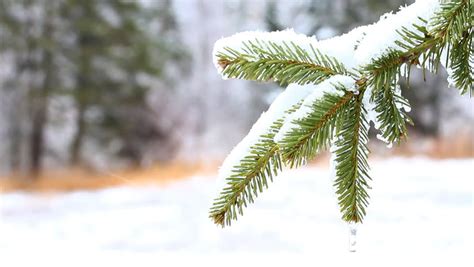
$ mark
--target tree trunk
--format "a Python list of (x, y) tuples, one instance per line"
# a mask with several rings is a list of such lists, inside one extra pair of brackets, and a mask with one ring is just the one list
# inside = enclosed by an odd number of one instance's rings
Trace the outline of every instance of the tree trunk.
[[(45, 125), (47, 121), (47, 96), (41, 96), (36, 98), (33, 102), (35, 106), (33, 109), (32, 120), (32, 128), (30, 138), (30, 174), (32, 178), (36, 178), (40, 173), (42, 165), (42, 160), (45, 146), (44, 141), (44, 135)], [(44, 90), (47, 88), (41, 88)]]
[(81, 150), (86, 130), (86, 125), (85, 114), (88, 104), (87, 102), (89, 98), (88, 93), (88, 85), (89, 87), (88, 77), (90, 73), (90, 61), (89, 54), (84, 51), (88, 45), (87, 41), (88, 37), (81, 32), (78, 35), (78, 45), (77, 49), (79, 50), (79, 71), (76, 76), (76, 85), (74, 97), (77, 109), (77, 115), (75, 124), (76, 126), (76, 131), (70, 147), (70, 165), (77, 165), (81, 163)]
[(85, 125), (86, 125), (84, 116), (85, 112), (85, 105), (82, 104), (80, 100), (77, 100), (78, 108), (78, 112), (76, 120), (76, 132), (72, 141), (70, 149), (70, 165), (77, 165), (81, 160), (81, 149), (84, 137), (85, 131)]
[(48, 113), (49, 96), (53, 86), (52, 79), (53, 68), (52, 55), (51, 51), (45, 51), (42, 65), (45, 75), (43, 82), (42, 87), (38, 90), (39, 94), (34, 94), (32, 104), (32, 126), (30, 138), (30, 166), (29, 170), (32, 178), (36, 178), (40, 174), (42, 166), (42, 161), (45, 150), (45, 145), (44, 134), (48, 117), (47, 111)]
[[(53, 86), (54, 65), (53, 62), (53, 48), (51, 44), (47, 47), (42, 48), (43, 56), (41, 60), (39, 72), (40, 71), (44, 73), (43, 82), (36, 92), (33, 91), (31, 104), (32, 118), (32, 127), (30, 137), (30, 153), (29, 170), (31, 178), (36, 179), (39, 175), (42, 168), (42, 162), (45, 150), (45, 145), (44, 134), (48, 117), (49, 96)], [(51, 7), (45, 6), (47, 14), (43, 29), (43, 38), (53, 43), (52, 36), (53, 27), (51, 19)]]

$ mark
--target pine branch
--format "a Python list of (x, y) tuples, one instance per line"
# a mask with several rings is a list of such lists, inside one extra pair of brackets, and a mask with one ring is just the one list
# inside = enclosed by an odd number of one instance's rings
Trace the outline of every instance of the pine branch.
[(450, 58), (450, 66), (453, 70), (452, 77), (457, 88), (459, 88), (462, 94), (473, 91), (474, 79), (474, 68), (470, 66), (474, 66), (474, 45), (473, 41), (474, 37), (474, 32), (471, 27), (471, 32), (466, 32), (466, 36), (464, 39), (460, 40), (458, 44), (451, 49)]
[[(441, 5), (441, 9), (430, 22), (430, 30), (427, 30), (426, 26), (428, 22), (420, 18), (420, 25), (414, 24), (416, 31), (413, 31), (403, 28), (398, 32), (402, 39), (396, 42), (400, 49), (391, 49), (381, 56), (362, 68), (362, 72), (363, 76), (360, 80), (368, 81), (366, 83), (373, 88), (372, 101), (375, 95), (385, 88), (389, 88), (397, 82), (402, 73), (402, 66), (406, 65), (405, 72), (408, 80), (410, 69), (412, 65), (419, 65), (422, 69), (437, 72), (442, 56), (443, 52), (447, 47), (452, 48), (448, 52), (451, 63), (450, 65), (456, 74), (454, 78), (456, 86), (465, 94), (472, 85), (473, 76), (468, 63), (472, 46), (472, 5), (469, 0), (459, 0), (445, 3)], [(456, 61), (462, 60), (463, 64), (456, 64)]]
[(353, 75), (339, 61), (332, 57), (323, 54), (311, 45), (311, 53), (292, 42), (288, 43), (284, 42), (280, 45), (270, 41), (266, 42), (257, 40), (243, 43), (244, 48), (242, 53), (227, 46), (217, 54), (218, 64), (223, 70), (224, 77), (260, 81), (275, 81), (281, 84), (297, 83), (301, 85), (308, 84), (316, 84), (336, 74)]
[(441, 4), (439, 12), (431, 19), (430, 24), (431, 28), (432, 28), (431, 32), (435, 33), (436, 38), (441, 39), (444, 44), (455, 42), (459, 40), (464, 38), (463, 34), (466, 28), (472, 28), (473, 24), (472, 18), (474, 17), (472, 8), (473, 8), (471, 0), (453, 0), (451, 1), (447, 1)]
[(362, 89), (361, 94), (351, 100), (344, 111), (342, 124), (337, 134), (338, 138), (335, 143), (336, 149), (332, 152), (335, 154), (336, 174), (335, 187), (336, 185), (340, 208), (343, 215), (343, 220), (350, 222), (362, 222), (368, 202), (368, 198), (367, 189), (370, 189), (367, 182), (370, 178), (368, 172), (369, 168), (367, 160), (369, 151), (367, 147), (368, 137), (368, 122), (366, 116), (367, 112), (362, 104), (362, 99), (364, 93)]
[(430, 33), (439, 40), (439, 44), (431, 49), (430, 53), (436, 55), (437, 62), (439, 62), (443, 50), (447, 48), (446, 66), (453, 70), (453, 78), (455, 86), (460, 90), (462, 95), (473, 90), (474, 79), (473, 60), (473, 45), (472, 41), (474, 34), (474, 10), (472, 0), (458, 0), (444, 3), (441, 7), (441, 9), (431, 21), (431, 29)]
[(315, 157), (315, 155), (329, 146), (334, 134), (334, 131), (341, 111), (347, 108), (347, 105), (354, 96), (353, 92), (347, 91), (343, 88), (337, 88), (345, 93), (342, 95), (325, 93), (322, 98), (313, 103), (310, 107), (312, 110), (308, 116), (294, 121), (295, 127), (285, 134), (282, 140), (278, 142), (283, 160), (291, 167), (298, 167)]
[(278, 153), (278, 146), (271, 141), (267, 140), (253, 147), (251, 153), (242, 160), (239, 166), (235, 166), (233, 170), (234, 174), (226, 179), (227, 185), (216, 199), (210, 211), (210, 216), (216, 224), (223, 226), (231, 224), (231, 220), (236, 220), (238, 214), (243, 216), (243, 206), (247, 207), (248, 203), (253, 203), (255, 198), (263, 191), (263, 187), (268, 188), (268, 179), (273, 182), (273, 176), (277, 174), (282, 168), (280, 156)]
[(336, 59), (322, 54), (311, 45), (312, 40), (306, 42), (311, 51), (307, 51), (292, 42), (282, 42), (280, 45), (270, 41), (243, 41), (243, 49), (235, 50), (229, 47), (218, 46), (217, 62), (224, 77), (263, 81), (276, 81), (282, 83), (317, 84), (337, 74), (349, 76), (354, 79), (359, 93), (351, 92), (342, 87), (343, 94), (325, 94), (312, 103), (310, 112), (302, 118), (292, 121), (297, 127), (291, 128), (276, 144), (273, 138), (280, 130), (284, 121), (281, 119), (275, 122), (267, 134), (262, 136), (257, 144), (252, 147), (250, 152), (233, 170), (233, 174), (226, 179), (228, 184), (216, 200), (211, 210), (210, 216), (218, 225), (228, 225), (243, 213), (243, 207), (252, 202), (268, 183), (281, 169), (284, 163), (298, 167), (315, 156), (318, 152), (332, 144), (332, 152), (335, 158), (336, 177), (335, 182), (340, 207), (344, 220), (350, 222), (362, 222), (368, 202), (369, 177), (368, 154), (368, 114), (363, 102), (364, 94), (371, 93), (370, 99), (374, 104), (382, 136), (390, 143), (399, 142), (406, 136), (406, 122), (411, 122), (404, 109), (409, 104), (397, 90), (397, 82), (404, 73), (408, 80), (412, 64), (420, 67), (424, 70), (436, 72), (443, 57), (446, 57), (446, 66), (451, 77), (461, 93), (472, 92), (473, 82), (474, 51), (473, 44), (473, 13), (471, 0), (454, 0), (441, 4), (441, 8), (429, 22), (420, 18), (419, 24), (413, 24), (414, 29), (402, 28), (398, 32), (402, 39), (395, 42), (396, 48), (390, 47), (383, 55), (373, 59), (370, 63), (355, 70), (356, 74), (349, 71)]
[(412, 122), (406, 113), (400, 110), (397, 106), (406, 105), (406, 100), (393, 93), (403, 70), (408, 83), (410, 70), (412, 65), (418, 65), (424, 70), (437, 72), (445, 47), (452, 48), (448, 51), (449, 67), (453, 69), (452, 78), (462, 94), (472, 90), (474, 78), (472, 64), (473, 59), (472, 50), (472, 39), (473, 33), (472, 22), (469, 18), (472, 14), (471, 4), (466, 0), (448, 2), (443, 5), (431, 22), (431, 30), (427, 30), (426, 26), (428, 22), (420, 18), (420, 25), (413, 24), (416, 32), (403, 28), (398, 32), (403, 40), (395, 42), (400, 49), (390, 49), (382, 56), (373, 60), (370, 64), (362, 68), (362, 76), (358, 81), (361, 86), (368, 86), (372, 88), (371, 100), (375, 102), (376, 106), (377, 118), (381, 124), (380, 129), (384, 138), (391, 143), (401, 141), (406, 135), (406, 122)]
[[(273, 177), (277, 175), (282, 169), (283, 163), (279, 151), (279, 146), (274, 141), (274, 136), (281, 128), (284, 118), (281, 118), (273, 123), (267, 134), (260, 136), (258, 143), (251, 147), (251, 152), (245, 158), (241, 160), (239, 166), (234, 166), (232, 175), (226, 178), (227, 186), (221, 192), (219, 197), (215, 199), (210, 211), (210, 216), (216, 224), (223, 226), (227, 225), (230, 226), (232, 220), (237, 220), (238, 215), (243, 215), (243, 210), (249, 203), (253, 203), (258, 194), (263, 192), (263, 189), (268, 187), (269, 180), (273, 182)], [(290, 114), (300, 107), (301, 103), (297, 103), (285, 113)]]
[[(409, 79), (410, 70), (412, 65), (419, 65), (424, 71), (427, 69), (433, 71), (437, 71), (437, 67), (441, 56), (442, 51), (438, 51), (438, 44), (440, 40), (429, 34), (425, 26), (420, 26), (413, 24), (417, 32), (403, 28), (397, 33), (402, 37), (402, 41), (395, 42), (399, 49), (389, 49), (384, 55), (372, 60), (372, 62), (362, 68), (362, 81), (369, 86), (373, 88), (372, 101), (377, 93), (388, 88), (392, 88), (398, 82), (399, 78), (403, 74)], [(402, 73), (402, 66), (407, 66), (403, 69), (405, 73)], [(426, 21), (419, 19), (425, 25)]]
[(380, 124), (378, 128), (381, 132), (382, 137), (389, 143), (399, 143), (406, 138), (407, 134), (406, 122), (412, 124), (412, 122), (408, 115), (402, 109), (402, 107), (409, 107), (408, 101), (402, 96), (398, 94), (390, 88), (396, 88), (397, 84), (393, 86), (384, 90), (380, 93), (376, 95), (374, 100), (375, 104), (375, 110), (377, 113), (377, 120)]

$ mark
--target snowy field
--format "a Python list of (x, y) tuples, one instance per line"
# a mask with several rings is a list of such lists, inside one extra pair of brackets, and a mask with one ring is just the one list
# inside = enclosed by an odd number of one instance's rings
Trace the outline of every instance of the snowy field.
[(52, 195), (37, 195), (22, 193), (8, 193), (0, 196), (0, 266), (8, 267), (25, 266), (245, 266), (360, 266), (473, 266), (473, 174), (474, 160), (451, 160), (435, 161), (418, 158), (414, 159), (395, 159), (372, 162), (373, 188), (371, 192), (371, 201), (365, 223), (358, 228), (357, 253), (348, 253), (348, 226), (341, 221), (328, 170), (313, 167), (283, 173), (244, 215), (230, 228), (217, 228), (207, 217), (208, 207), (217, 190), (215, 177), (195, 177), (164, 187), (122, 187), (96, 191), (84, 191)]

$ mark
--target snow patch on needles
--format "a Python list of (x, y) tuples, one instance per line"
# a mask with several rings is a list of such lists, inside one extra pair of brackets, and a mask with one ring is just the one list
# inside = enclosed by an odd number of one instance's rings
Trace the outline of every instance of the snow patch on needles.
[(367, 119), (370, 124), (371, 120), (373, 122), (376, 129), (379, 129), (380, 123), (379, 121), (378, 123), (377, 117), (378, 113), (375, 110), (375, 103), (371, 100), (373, 87), (367, 87), (362, 102), (363, 105), (367, 111)]
[[(407, 103), (403, 103), (397, 102), (396, 105), (399, 110), (403, 110), (402, 109), (407, 113), (411, 111), (411, 107), (407, 101)], [(402, 97), (402, 93), (401, 88), (399, 84), (397, 84), (395, 88), (394, 93), (396, 97)]]
[(345, 34), (328, 39), (320, 41), (316, 47), (321, 53), (335, 58), (345, 65), (347, 69), (357, 68), (358, 63), (355, 57), (355, 52), (358, 48), (360, 43), (364, 38), (366, 34), (372, 26), (370, 25), (368, 26), (361, 26), (356, 28)]
[[(448, 86), (454, 88), (456, 87), (456, 83), (454, 77), (455, 73), (453, 68), (448, 64), (446, 64), (448, 60), (448, 51), (451, 50), (451, 47), (444, 49), (444, 51), (442, 53), (440, 62), (441, 64), (445, 69), (447, 74), (447, 78)], [(469, 60), (469, 64), (471, 69), (474, 70), (474, 55), (471, 55), (471, 60)]]
[(226, 178), (231, 176), (233, 168), (238, 165), (243, 158), (250, 153), (251, 147), (259, 141), (262, 135), (267, 134), (274, 122), (285, 117), (285, 111), (286, 111), (303, 99), (316, 89), (316, 85), (304, 85), (290, 84), (287, 89), (280, 94), (271, 105), (267, 111), (261, 114), (261, 116), (253, 126), (247, 135), (231, 152), (226, 158), (220, 168), (219, 173), (219, 178)]
[(384, 14), (377, 23), (370, 25), (370, 31), (365, 32), (367, 35), (361, 41), (356, 51), (355, 56), (360, 65), (365, 65), (371, 63), (372, 60), (381, 56), (391, 49), (399, 49), (395, 41), (402, 41), (402, 37), (398, 34), (397, 30), (400, 30), (404, 27), (409, 30), (415, 32), (419, 32), (413, 25), (414, 22), (419, 25), (425, 24), (418, 18), (428, 20), (439, 10), (440, 6), (439, 0), (418, 0), (413, 4), (401, 8), (400, 11), (395, 14), (389, 13)]
[(328, 79), (315, 86), (313, 92), (306, 97), (303, 102), (300, 108), (285, 118), (283, 125), (278, 133), (275, 135), (274, 140), (277, 143), (282, 141), (285, 135), (295, 128), (300, 127), (294, 122), (300, 119), (307, 117), (311, 112), (313, 103), (322, 98), (324, 94), (328, 93), (333, 94), (337, 94), (341, 95), (344, 93), (339, 90), (335, 89), (337, 85), (341, 85), (348, 90), (355, 90), (354, 85), (354, 81), (351, 77), (343, 75), (335, 75)]

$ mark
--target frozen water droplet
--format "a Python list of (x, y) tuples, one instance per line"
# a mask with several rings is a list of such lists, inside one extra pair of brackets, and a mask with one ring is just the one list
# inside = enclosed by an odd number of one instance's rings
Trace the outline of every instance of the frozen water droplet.
[(356, 238), (357, 232), (357, 224), (352, 222), (350, 223), (349, 224), (349, 251), (352, 252), (356, 252), (356, 246), (357, 242)]

